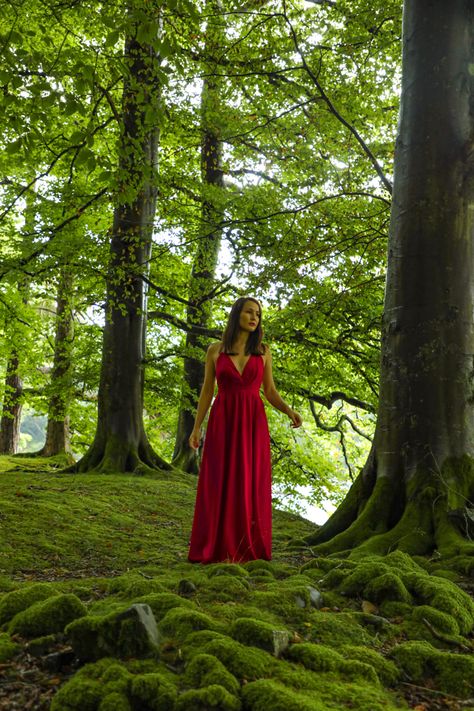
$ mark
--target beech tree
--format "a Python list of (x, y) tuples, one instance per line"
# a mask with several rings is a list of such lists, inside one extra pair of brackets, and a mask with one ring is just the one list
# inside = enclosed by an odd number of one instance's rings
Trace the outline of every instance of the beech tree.
[(436, 549), (444, 555), (474, 554), (472, 539), (474, 483), (474, 287), (474, 202), (472, 137), (474, 133), (474, 74), (474, 6), (467, 0), (422, 2), (405, 0), (403, 40), (403, 78), (398, 138), (396, 143), (394, 185), (388, 252), (388, 264), (383, 322), (378, 417), (372, 450), (366, 464), (341, 506), (310, 540), (319, 553), (342, 551), (356, 547), (382, 554), (397, 548), (413, 554), (426, 554)]

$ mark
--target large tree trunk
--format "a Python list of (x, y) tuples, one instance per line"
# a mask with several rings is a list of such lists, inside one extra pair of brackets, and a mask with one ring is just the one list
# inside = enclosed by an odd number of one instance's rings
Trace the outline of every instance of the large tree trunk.
[(72, 453), (69, 435), (69, 404), (72, 394), (72, 357), (73, 333), (72, 272), (66, 267), (62, 267), (59, 278), (57, 298), (55, 343), (53, 368), (51, 376), (50, 389), (51, 393), (48, 406), (48, 420), (45, 445), (37, 454), (46, 457), (64, 454), (72, 458)]
[[(220, 3), (215, 1), (207, 3), (211, 11), (206, 33), (205, 55), (206, 59), (204, 70), (205, 76), (201, 98), (201, 119), (202, 133), (201, 156), (202, 190), (201, 232), (197, 244), (197, 250), (194, 258), (188, 295), (187, 324), (207, 328), (210, 322), (212, 301), (210, 297), (215, 284), (215, 275), (222, 234), (222, 189), (223, 185), (221, 132), (219, 124), (221, 107), (220, 90), (216, 59), (222, 50), (223, 32), (223, 18), (219, 15)], [(198, 398), (204, 377), (204, 360), (203, 353), (207, 340), (190, 330), (186, 337), (183, 380), (176, 441), (173, 457), (173, 465), (194, 474), (198, 473), (197, 452), (189, 447), (188, 441), (193, 427)]]
[(22, 381), (18, 371), (19, 365), (19, 358), (17, 352), (13, 351), (10, 356), (7, 364), (5, 380), (4, 395), (0, 429), (0, 454), (16, 454), (19, 445), (20, 427), (22, 404)]
[(474, 6), (469, 0), (433, 1), (406, 0), (404, 13), (402, 98), (399, 131), (395, 155), (395, 172), (382, 337), (380, 400), (374, 444), (367, 464), (339, 509), (311, 539), (319, 553), (341, 551), (357, 546), (380, 553), (398, 548), (414, 554), (425, 554), (437, 549), (446, 555), (474, 551), (468, 540), (474, 485), (474, 197), (473, 168), (474, 104)]
[[(170, 468), (167, 464), (154, 453), (145, 434), (143, 420), (143, 371), (146, 317), (146, 294), (143, 278), (148, 270), (157, 196), (157, 163), (159, 100), (160, 91), (158, 77), (159, 59), (153, 47), (137, 39), (138, 34), (127, 38), (125, 45), (125, 61), (128, 71), (124, 84), (122, 106), (123, 124), (120, 151), (120, 202), (114, 212), (109, 270), (107, 280), (106, 321), (103, 334), (103, 350), (98, 402), (98, 423), (94, 442), (82, 460), (75, 466), (75, 471), (138, 472), (151, 468)], [(149, 23), (159, 33), (159, 12), (154, 4), (140, 5), (140, 22), (144, 23), (143, 12), (147, 13)]]

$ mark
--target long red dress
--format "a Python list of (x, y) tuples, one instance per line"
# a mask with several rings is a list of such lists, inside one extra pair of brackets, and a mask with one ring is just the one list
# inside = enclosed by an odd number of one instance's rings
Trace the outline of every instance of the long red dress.
[(254, 559), (271, 559), (272, 520), (271, 513), (271, 474), (270, 441), (266, 415), (259, 391), (263, 379), (264, 365), (262, 356), (251, 354), (241, 375), (228, 353), (219, 353), (216, 364), (218, 393), (210, 412), (203, 450), (188, 560), (195, 562), (208, 563), (221, 561), (242, 562)]

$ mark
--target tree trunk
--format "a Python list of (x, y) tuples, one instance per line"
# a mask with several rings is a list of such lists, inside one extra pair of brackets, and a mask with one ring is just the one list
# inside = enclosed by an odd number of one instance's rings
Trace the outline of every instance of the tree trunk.
[(54, 359), (50, 385), (51, 394), (48, 407), (48, 420), (45, 445), (36, 455), (46, 457), (64, 454), (72, 458), (72, 453), (69, 436), (69, 403), (72, 396), (72, 358), (73, 332), (72, 273), (67, 267), (63, 267), (59, 277), (56, 314), (56, 325)]
[(123, 124), (120, 151), (119, 177), (120, 185), (119, 203), (114, 212), (109, 269), (107, 281), (106, 318), (103, 334), (103, 348), (98, 403), (98, 423), (94, 442), (82, 460), (76, 464), (75, 471), (130, 472), (138, 473), (151, 468), (171, 468), (154, 453), (144, 431), (143, 416), (143, 370), (146, 321), (146, 293), (143, 276), (148, 272), (157, 196), (157, 162), (159, 101), (160, 91), (158, 77), (159, 59), (153, 46), (138, 39), (144, 23), (143, 12), (148, 14), (147, 34), (153, 26), (158, 37), (160, 26), (159, 11), (151, 4), (138, 7), (141, 26), (135, 36), (128, 36), (125, 43), (125, 61), (129, 69), (124, 84), (122, 107)]
[(4, 396), (0, 429), (0, 454), (16, 454), (19, 445), (20, 427), (22, 404), (22, 381), (18, 373), (19, 363), (19, 358), (17, 352), (13, 351), (10, 356), (7, 365), (5, 380)]
[[(201, 124), (202, 132), (201, 155), (202, 190), (201, 229), (193, 264), (188, 295), (187, 322), (189, 326), (197, 325), (206, 328), (210, 323), (212, 303), (210, 296), (215, 285), (215, 276), (222, 235), (222, 189), (223, 185), (221, 132), (219, 123), (221, 110), (220, 89), (216, 58), (223, 49), (223, 18), (219, 15), (221, 2), (208, 2), (210, 15), (206, 33), (204, 79), (201, 98)], [(193, 428), (198, 398), (204, 378), (204, 350), (208, 340), (189, 330), (186, 337), (183, 379), (176, 441), (173, 456), (173, 465), (189, 473), (198, 474), (197, 452), (189, 447), (188, 440)]]
[(447, 555), (474, 551), (467, 539), (474, 489), (474, 253), (474, 193), (473, 170), (474, 103), (474, 6), (467, 0), (433, 0), (429, 3), (406, 0), (404, 12), (402, 97), (399, 130), (395, 154), (394, 190), (389, 240), (388, 265), (382, 334), (380, 397), (377, 425), (372, 450), (364, 469), (335, 515), (309, 540), (322, 553), (341, 551), (357, 546), (380, 554), (398, 548), (413, 554), (427, 554), (435, 549)]

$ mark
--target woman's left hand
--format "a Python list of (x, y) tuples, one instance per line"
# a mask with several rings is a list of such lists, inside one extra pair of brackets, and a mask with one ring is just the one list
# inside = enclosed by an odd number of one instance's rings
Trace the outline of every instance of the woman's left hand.
[(296, 428), (301, 426), (302, 424), (302, 418), (299, 413), (291, 409), (290, 409), (287, 414), (291, 421), (291, 427)]

